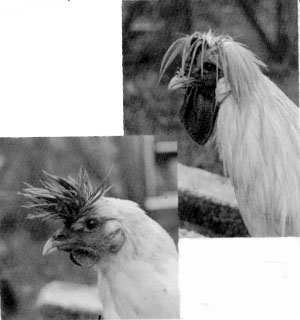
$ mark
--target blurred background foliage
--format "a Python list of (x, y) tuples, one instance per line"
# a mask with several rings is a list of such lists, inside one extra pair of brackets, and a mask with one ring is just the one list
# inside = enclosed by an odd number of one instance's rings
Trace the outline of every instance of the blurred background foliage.
[[(35, 308), (35, 302), (39, 291), (47, 283), (55, 280), (89, 284), (94, 284), (96, 280), (95, 274), (91, 270), (78, 267), (71, 262), (66, 254), (61, 252), (49, 257), (42, 257), (42, 248), (44, 243), (57, 229), (57, 225), (49, 221), (44, 222), (39, 219), (30, 220), (26, 218), (28, 210), (21, 207), (25, 200), (20, 193), (24, 187), (24, 181), (37, 187), (43, 175), (42, 169), (52, 174), (65, 177), (71, 176), (76, 178), (78, 171), (81, 166), (87, 169), (94, 186), (98, 185), (112, 168), (106, 180), (108, 185), (113, 185), (107, 196), (133, 200), (145, 209), (146, 198), (177, 191), (176, 164), (176, 151), (167, 162), (155, 155), (155, 146), (157, 142), (153, 136), (131, 136), (129, 137), (90, 137), (42, 138), (0, 138), (0, 291), (2, 291), (2, 319), (42, 319)], [(175, 216), (174, 209), (168, 221), (163, 221), (164, 215), (157, 219), (172, 235), (177, 234), (177, 208)], [(151, 179), (146, 178), (149, 172), (153, 173)]]
[(298, 106), (298, 55), (297, 0), (218, 0), (214, 1), (206, 0), (137, 0), (133, 1), (123, 1), (123, 62), (124, 126), (126, 134), (158, 134), (164, 136), (169, 135), (178, 138), (178, 160), (187, 165), (198, 167), (216, 173), (222, 174), (223, 170), (213, 141), (204, 146), (199, 146), (190, 139), (179, 122), (178, 112), (183, 100), (183, 92), (167, 92), (167, 84), (174, 73), (176, 66), (176, 61), (158, 85), (158, 75), (161, 61), (164, 54), (172, 42), (183, 35), (198, 31), (206, 32), (210, 29), (217, 34), (227, 34), (233, 37), (238, 41), (247, 45), (269, 68), (266, 73)]

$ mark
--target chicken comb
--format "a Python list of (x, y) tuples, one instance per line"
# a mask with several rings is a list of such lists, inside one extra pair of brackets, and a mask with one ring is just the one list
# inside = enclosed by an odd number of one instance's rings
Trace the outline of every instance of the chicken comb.
[(81, 167), (76, 180), (70, 176), (66, 179), (50, 174), (44, 171), (43, 172), (46, 177), (45, 179), (40, 181), (42, 186), (39, 188), (26, 183), (25, 182), (26, 187), (21, 194), (28, 200), (22, 207), (35, 211), (26, 217), (30, 219), (41, 218), (45, 220), (51, 219), (61, 221), (66, 224), (72, 223), (89, 212), (89, 211), (98, 200), (105, 195), (111, 187), (106, 187), (105, 179), (94, 191), (89, 175), (86, 170)]

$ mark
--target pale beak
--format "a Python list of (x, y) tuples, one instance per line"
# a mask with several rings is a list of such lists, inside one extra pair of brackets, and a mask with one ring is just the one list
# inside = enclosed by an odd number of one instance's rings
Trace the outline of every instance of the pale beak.
[(76, 243), (75, 235), (68, 230), (64, 229), (61, 230), (59, 230), (49, 239), (48, 239), (43, 248), (43, 252), (42, 253), (43, 255), (47, 255), (55, 252), (59, 250), (69, 251), (69, 250), (73, 248)]
[(43, 248), (43, 250), (42, 255), (44, 256), (55, 252), (58, 251), (56, 240), (55, 242), (52, 238), (52, 237), (49, 239), (48, 239)]
[(189, 78), (188, 78), (184, 76), (180, 76), (176, 75), (170, 81), (168, 86), (168, 90), (175, 90), (181, 88), (183, 88), (186, 83), (189, 82)]

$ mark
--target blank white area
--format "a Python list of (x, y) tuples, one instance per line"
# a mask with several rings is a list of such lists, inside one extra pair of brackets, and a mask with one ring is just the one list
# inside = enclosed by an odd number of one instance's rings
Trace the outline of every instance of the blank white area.
[(121, 17), (121, 1), (81, 0), (58, 0), (54, 1), (40, 0), (0, 0), (0, 42), (1, 46), (0, 55), (0, 101), (1, 115), (0, 136), (26, 136), (123, 135), (122, 76), (122, 40)]
[(235, 239), (214, 239), (200, 238), (198, 239), (181, 239), (179, 244), (180, 256), (180, 266), (181, 312), (181, 319), (186, 320), (198, 319), (203, 320), (284, 320), (300, 320), (300, 239), (295, 238)]

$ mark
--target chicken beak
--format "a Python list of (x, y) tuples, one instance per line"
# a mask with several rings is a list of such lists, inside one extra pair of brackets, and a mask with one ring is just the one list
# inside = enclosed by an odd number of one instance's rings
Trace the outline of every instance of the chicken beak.
[(75, 237), (72, 237), (70, 232), (64, 229), (60, 230), (59, 230), (49, 239), (48, 239), (43, 248), (43, 252), (41, 253), (45, 256), (51, 254), (59, 250), (64, 250), (66, 251), (72, 248), (76, 242), (74, 238)]
[(188, 80), (188, 78), (184, 76), (180, 76), (176, 75), (170, 81), (168, 86), (168, 90), (175, 90), (183, 87), (184, 85)]
[(57, 251), (58, 251), (57, 244), (55, 244), (55, 242), (52, 238), (52, 237), (49, 239), (48, 239), (43, 248), (42, 254), (43, 256), (48, 255)]

